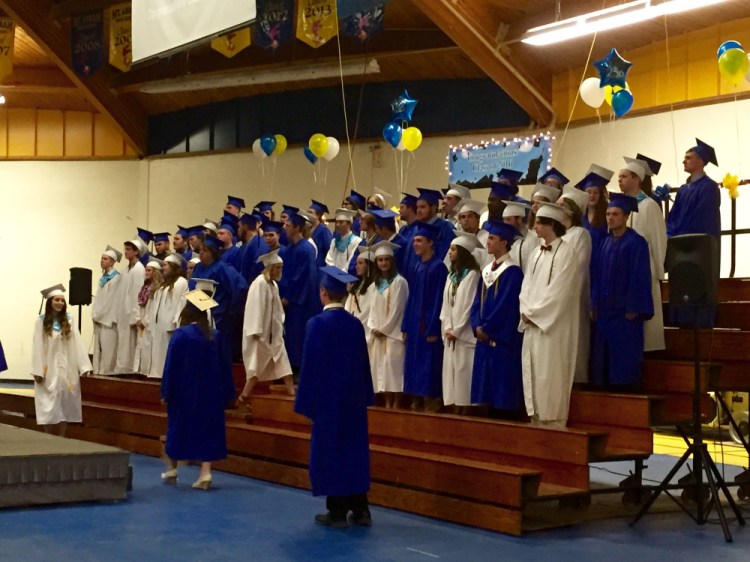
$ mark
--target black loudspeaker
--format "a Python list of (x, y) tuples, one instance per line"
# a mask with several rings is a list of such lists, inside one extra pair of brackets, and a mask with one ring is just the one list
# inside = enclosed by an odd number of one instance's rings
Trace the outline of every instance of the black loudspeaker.
[(92, 270), (84, 268), (70, 268), (70, 272), (69, 295), (68, 304), (73, 305), (90, 305), (92, 301)]
[(718, 301), (719, 263), (720, 265), (719, 244), (717, 238), (706, 234), (688, 234), (668, 238), (666, 268), (669, 278), (669, 301), (672, 320), (680, 324), (692, 324), (697, 319), (701, 326), (713, 326), (713, 318)]

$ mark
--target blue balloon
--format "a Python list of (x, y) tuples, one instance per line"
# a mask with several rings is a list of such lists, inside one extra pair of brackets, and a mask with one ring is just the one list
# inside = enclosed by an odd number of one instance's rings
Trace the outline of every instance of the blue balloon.
[(273, 153), (276, 147), (277, 143), (276, 139), (274, 135), (265, 135), (260, 137), (260, 145), (264, 153), (269, 156)]
[(609, 54), (604, 58), (593, 63), (599, 74), (600, 78), (600, 87), (604, 87), (608, 85), (615, 86), (626, 87), (627, 74), (632, 64), (620, 56), (616, 49), (612, 48)]
[(392, 119), (395, 121), (410, 121), (414, 110), (418, 102), (418, 100), (411, 98), (405, 89), (391, 104), (391, 108), (393, 113)]
[(721, 44), (717, 52), (717, 60), (728, 50), (736, 48), (742, 50), (744, 49), (741, 44), (737, 41), (729, 40)]
[(318, 158), (311, 150), (310, 148), (306, 146), (303, 151), (304, 151), (304, 154), (307, 159), (311, 164), (315, 164), (317, 162)]
[(399, 124), (394, 121), (389, 121), (385, 126), (383, 130), (383, 137), (389, 144), (395, 148), (398, 147), (402, 137), (403, 132), (402, 128)]
[(634, 100), (633, 96), (631, 92), (623, 89), (613, 93), (611, 105), (616, 116), (620, 117), (626, 114), (632, 107)]

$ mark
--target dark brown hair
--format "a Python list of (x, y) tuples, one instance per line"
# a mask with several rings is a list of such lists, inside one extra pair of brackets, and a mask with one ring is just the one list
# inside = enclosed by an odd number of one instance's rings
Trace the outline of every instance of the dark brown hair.
[(207, 339), (212, 339), (212, 332), (209, 325), (207, 312), (199, 310), (196, 306), (189, 302), (188, 302), (180, 314), (180, 326), (184, 326), (195, 323)]
[(377, 264), (375, 264), (375, 271), (374, 282), (378, 285), (381, 279), (391, 280), (399, 273), (395, 259), (395, 256), (386, 256), (391, 258), (391, 266), (385, 274), (383, 274)]
[(571, 200), (566, 197), (562, 199), (561, 207), (562, 206), (567, 209), (571, 212), (570, 218), (571, 220), (571, 226), (582, 226), (582, 213), (578, 206), (575, 202)]
[[(475, 257), (472, 253), (462, 246), (456, 245), (457, 255), (456, 261), (451, 264), (450, 270), (455, 273), (459, 273), (465, 270), (474, 271), (479, 271), (480, 269)], [(510, 248), (510, 244), (508, 244), (508, 248)]]
[(566, 227), (556, 220), (548, 217), (537, 217), (536, 221), (543, 225), (551, 225), (555, 234), (558, 238), (563, 236), (566, 231)]
[(68, 338), (71, 331), (71, 326), (67, 314), (67, 300), (65, 303), (61, 311), (59, 312), (54, 311), (52, 307), (52, 301), (54, 297), (47, 299), (45, 306), (45, 312), (43, 322), (43, 333), (48, 336), (52, 335), (54, 321), (57, 320), (61, 328), (61, 333), (64, 338)]
[(590, 225), (595, 228), (599, 228), (606, 225), (606, 212), (608, 203), (606, 190), (602, 187), (596, 187), (599, 191), (599, 199), (594, 208), (594, 215), (593, 220), (589, 220)]
[(177, 279), (187, 276), (181, 265), (176, 264), (172, 262), (166, 261), (165, 263), (167, 268), (165, 272), (169, 274), (163, 274), (162, 279), (161, 287), (167, 290), (171, 291), (173, 288)]
[(375, 280), (378, 269), (376, 264), (368, 259), (363, 258), (367, 266), (366, 272), (363, 277), (359, 278), (357, 282), (350, 284), (349, 293), (356, 295), (363, 295), (374, 281)]

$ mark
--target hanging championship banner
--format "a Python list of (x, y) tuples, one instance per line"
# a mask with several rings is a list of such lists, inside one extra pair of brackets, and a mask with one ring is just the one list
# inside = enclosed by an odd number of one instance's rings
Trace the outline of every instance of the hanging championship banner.
[(251, 37), (250, 28), (248, 27), (222, 35), (211, 41), (211, 48), (222, 54), (227, 58), (231, 58), (246, 48), (251, 45)]
[(257, 0), (256, 38), (256, 44), (267, 50), (275, 50), (281, 45), (290, 41), (293, 35), (293, 20), (294, 0)]
[(0, 81), (13, 72), (13, 58), (14, 48), (15, 26), (12, 19), (4, 17), (0, 19)]
[(107, 11), (107, 15), (109, 23), (109, 51), (108, 60), (109, 64), (124, 72), (128, 71), (132, 62), (132, 54), (131, 33), (132, 29), (131, 18), (131, 3), (113, 5)]
[(93, 11), (83, 14), (73, 15), (71, 19), (71, 48), (72, 66), (76, 73), (82, 76), (89, 76), (96, 72), (104, 63), (103, 48), (103, 20), (101, 11)]
[(338, 27), (336, 0), (298, 0), (297, 29), (297, 38), (310, 46), (314, 48), (320, 47), (332, 38), (336, 36)]
[(358, 12), (345, 18), (342, 20), (344, 35), (356, 38), (363, 42), (381, 31), (383, 27), (384, 13), (385, 5), (382, 4), (365, 11)]

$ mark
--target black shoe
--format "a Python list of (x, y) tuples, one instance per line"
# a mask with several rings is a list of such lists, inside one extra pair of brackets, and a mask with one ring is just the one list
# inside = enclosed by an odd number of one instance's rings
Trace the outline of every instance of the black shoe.
[(335, 528), (344, 528), (348, 527), (348, 525), (346, 517), (334, 516), (329, 512), (326, 513), (315, 515), (315, 523), (320, 525), (327, 526)]
[(364, 526), (372, 526), (372, 518), (369, 509), (365, 509), (365, 510), (358, 514), (353, 512), (350, 517), (350, 522), (355, 525)]

